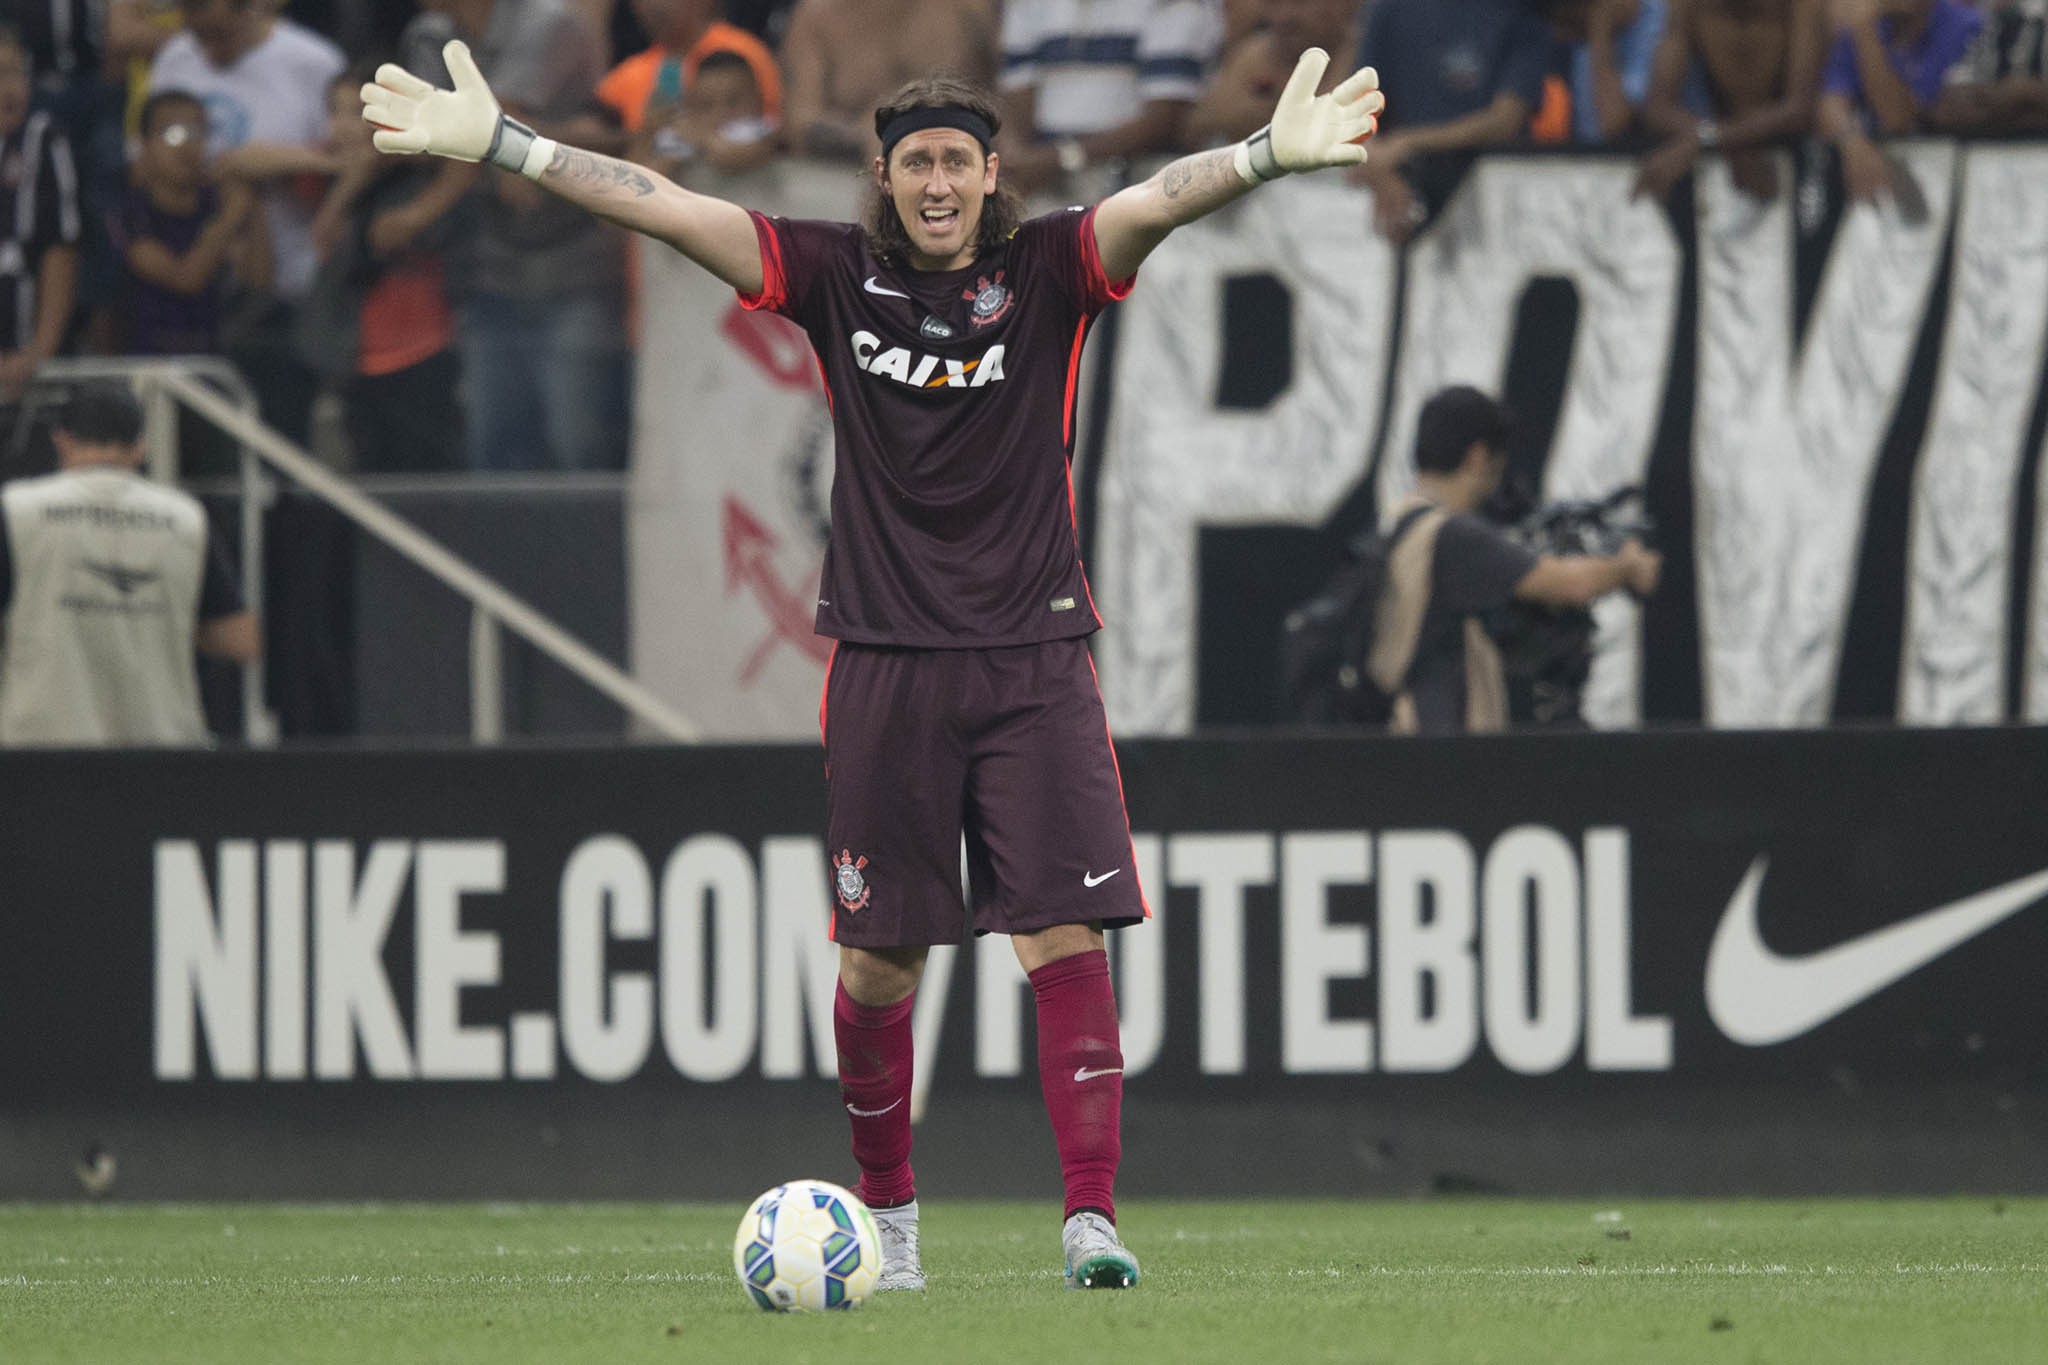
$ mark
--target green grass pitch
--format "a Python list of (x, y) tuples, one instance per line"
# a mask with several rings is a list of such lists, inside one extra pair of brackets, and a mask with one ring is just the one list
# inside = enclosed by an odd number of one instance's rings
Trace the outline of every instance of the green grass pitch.
[(1121, 1228), (1144, 1268), (1134, 1291), (1073, 1293), (1062, 1290), (1054, 1207), (927, 1200), (923, 1222), (929, 1293), (885, 1295), (856, 1312), (811, 1318), (764, 1315), (745, 1298), (731, 1273), (731, 1237), (746, 1200), (726, 1205), (0, 1205), (0, 1361), (241, 1365), (245, 1362), (732, 1362), (736, 1365), (1050, 1361), (1143, 1365), (1150, 1362), (1692, 1362), (2048, 1362), (2048, 1200), (1531, 1202), (1471, 1198), (1412, 1202), (1140, 1202), (1124, 1208)]

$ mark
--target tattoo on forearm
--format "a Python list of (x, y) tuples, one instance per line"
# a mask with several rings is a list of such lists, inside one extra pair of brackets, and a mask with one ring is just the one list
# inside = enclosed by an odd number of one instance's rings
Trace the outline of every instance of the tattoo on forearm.
[(617, 185), (637, 197), (644, 197), (654, 193), (656, 187), (648, 175), (638, 167), (626, 162), (574, 148), (557, 145), (546, 174), (557, 178), (599, 185)]
[(1203, 196), (1217, 189), (1229, 186), (1237, 179), (1228, 148), (1183, 157), (1169, 165), (1161, 172), (1162, 191), (1167, 199), (1178, 203), (1192, 197)]

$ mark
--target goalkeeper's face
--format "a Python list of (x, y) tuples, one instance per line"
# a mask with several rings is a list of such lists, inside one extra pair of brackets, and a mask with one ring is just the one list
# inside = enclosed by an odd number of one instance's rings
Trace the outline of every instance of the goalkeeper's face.
[(934, 128), (907, 135), (893, 148), (887, 166), (877, 165), (883, 192), (895, 207), (911, 244), (911, 266), (921, 270), (949, 270), (972, 263), (984, 200), (995, 191), (999, 157), (983, 151), (978, 141), (967, 133), (949, 128)]

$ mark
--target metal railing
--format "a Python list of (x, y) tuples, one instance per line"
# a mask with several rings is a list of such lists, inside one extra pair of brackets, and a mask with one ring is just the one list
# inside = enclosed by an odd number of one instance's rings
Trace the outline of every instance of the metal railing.
[[(241, 443), (241, 550), (245, 599), (260, 616), (262, 602), (263, 510), (275, 497), (275, 484), (263, 474), (266, 463), (470, 601), (471, 735), (476, 744), (496, 744), (504, 738), (502, 631), (511, 630), (619, 706), (656, 737), (690, 743), (702, 737), (697, 725), (542, 613), (276, 432), (257, 417), (254, 395), (235, 367), (215, 357), (85, 358), (51, 362), (37, 377), (59, 382), (116, 377), (132, 382), (144, 407), (151, 473), (168, 480), (177, 475), (177, 405), (187, 407)], [(264, 681), (260, 659), (244, 673), (245, 738), (252, 744), (274, 744), (277, 729), (264, 704)]]

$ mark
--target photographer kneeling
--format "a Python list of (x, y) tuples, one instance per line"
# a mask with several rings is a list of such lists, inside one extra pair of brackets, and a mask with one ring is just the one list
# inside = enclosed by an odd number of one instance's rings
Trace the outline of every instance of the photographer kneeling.
[(1507, 470), (1511, 417), (1505, 406), (1474, 388), (1445, 388), (1430, 399), (1420, 415), (1415, 450), (1417, 477), (1414, 493), (1393, 510), (1386, 579), (1376, 613), (1370, 673), (1392, 700), (1392, 732), (1429, 735), (1502, 730), (1508, 722), (1506, 679), (1501, 654), (1483, 624), (1482, 617), (1517, 600), (1557, 608), (1581, 608), (1622, 587), (1644, 597), (1656, 589), (1663, 557), (1631, 538), (1612, 556), (1538, 554), (1512, 540), (1504, 530), (1474, 513), (1500, 485)]

